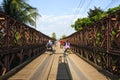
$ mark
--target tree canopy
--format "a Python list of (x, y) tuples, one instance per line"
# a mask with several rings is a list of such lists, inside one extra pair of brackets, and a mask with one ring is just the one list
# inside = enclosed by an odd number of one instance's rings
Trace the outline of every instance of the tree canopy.
[(54, 31), (52, 34), (52, 37), (55, 41), (56, 39), (56, 35)]
[(114, 12), (120, 9), (120, 5), (118, 6), (113, 8), (109, 8), (107, 12), (109, 14)]
[(86, 27), (99, 20), (111, 13), (115, 12), (116, 10), (120, 9), (120, 5), (114, 8), (109, 8), (107, 12), (106, 10), (106, 12), (101, 9), (99, 8), (101, 7), (96, 8), (98, 7), (94, 7), (94, 9), (89, 9), (88, 16), (84, 18), (79, 18), (74, 22), (75, 23), (70, 26), (75, 29), (77, 31), (81, 30), (85, 27)]
[(6, 14), (15, 19), (22, 23), (29, 24), (33, 26), (36, 26), (36, 19), (38, 15), (39, 17), (39, 15), (36, 8), (33, 7), (26, 3), (26, 0), (3, 0), (2, 5), (0, 7), (0, 11), (2, 11)]
[(66, 37), (66, 35), (62, 35), (62, 36), (61, 40), (62, 39)]

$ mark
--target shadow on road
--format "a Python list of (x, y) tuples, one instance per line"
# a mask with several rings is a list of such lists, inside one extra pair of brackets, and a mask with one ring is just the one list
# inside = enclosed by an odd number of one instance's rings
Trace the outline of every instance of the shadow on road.
[(72, 77), (69, 67), (66, 57), (60, 56), (59, 55), (58, 65), (57, 78), (57, 80), (73, 80)]

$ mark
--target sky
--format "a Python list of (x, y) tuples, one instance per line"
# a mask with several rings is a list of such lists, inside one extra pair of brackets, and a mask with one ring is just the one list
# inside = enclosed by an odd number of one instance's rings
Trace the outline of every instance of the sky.
[[(94, 9), (94, 6), (99, 7), (103, 10), (105, 11), (109, 8), (110, 8), (120, 5), (120, 0), (27, 0), (27, 4), (28, 3), (33, 7), (37, 8), (38, 12), (41, 16), (42, 17), (38, 17), (36, 23), (37, 30), (51, 37), (53, 32), (54, 34), (55, 32), (57, 39), (58, 39), (62, 37), (62, 35), (64, 35), (68, 36), (75, 32), (75, 31), (72, 27), (71, 29), (71, 24), (75, 24), (73, 23), (79, 18), (87, 17), (87, 13), (89, 10), (90, 9)], [(1, 1), (3, 0), (0, 0)]]

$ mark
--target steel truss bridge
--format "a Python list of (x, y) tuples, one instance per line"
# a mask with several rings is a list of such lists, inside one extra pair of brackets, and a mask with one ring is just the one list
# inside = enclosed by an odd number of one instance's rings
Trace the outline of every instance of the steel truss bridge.
[[(89, 26), (84, 27), (83, 30), (76, 32), (69, 36), (61, 40), (65, 41), (68, 40), (69, 40), (71, 44), (71, 51), (75, 54), (79, 56), (81, 58), (95, 67), (99, 70), (100, 70), (112, 79), (113, 78), (118, 79), (120, 76), (120, 10), (119, 10), (115, 12), (98, 21), (93, 24)], [(19, 68), (16, 69), (19, 70), (20, 70), (20, 66), (21, 67), (23, 67), (34, 59), (42, 54), (46, 51), (46, 44), (48, 40), (53, 40), (53, 39), (38, 31), (26, 25), (21, 23), (10, 17), (2, 12), (0, 12), (0, 76), (1, 74), (0, 78), (2, 79), (8, 76), (8, 75), (11, 76), (11, 74), (9, 74), (10, 71), (19, 66)], [(18, 71), (13, 71), (16, 72)]]

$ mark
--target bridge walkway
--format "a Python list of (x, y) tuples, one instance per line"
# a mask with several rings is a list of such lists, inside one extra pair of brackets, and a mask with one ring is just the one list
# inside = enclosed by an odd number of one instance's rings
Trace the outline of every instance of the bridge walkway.
[(46, 52), (32, 61), (32, 62), (27, 65), (22, 69), (14, 75), (9, 78), (8, 80), (110, 80), (110, 79), (99, 72), (99, 71), (89, 64), (76, 55), (72, 53), (68, 54), (65, 58), (63, 55), (63, 50), (58, 46), (53, 49), (55, 49), (54, 53), (48, 52)]

